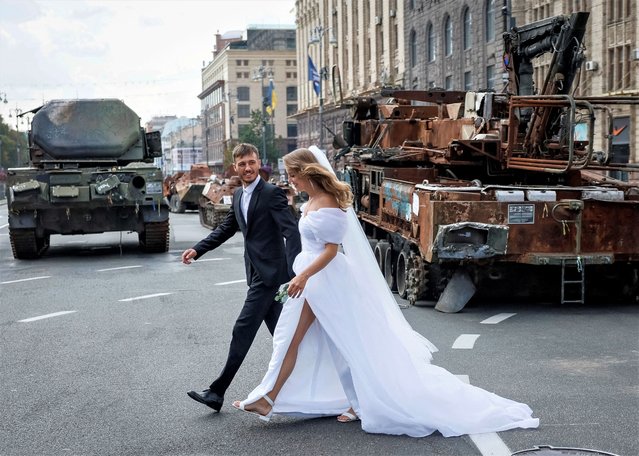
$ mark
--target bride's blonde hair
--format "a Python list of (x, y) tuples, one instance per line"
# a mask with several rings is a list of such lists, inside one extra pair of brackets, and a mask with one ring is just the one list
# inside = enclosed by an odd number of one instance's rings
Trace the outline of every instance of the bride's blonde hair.
[(339, 206), (343, 209), (346, 209), (352, 205), (353, 199), (353, 195), (350, 186), (346, 183), (338, 180), (334, 174), (319, 164), (312, 152), (309, 149), (301, 148), (293, 151), (283, 157), (283, 159), (286, 169), (291, 171), (298, 175), (309, 179), (312, 186), (318, 186), (323, 191), (335, 197)]

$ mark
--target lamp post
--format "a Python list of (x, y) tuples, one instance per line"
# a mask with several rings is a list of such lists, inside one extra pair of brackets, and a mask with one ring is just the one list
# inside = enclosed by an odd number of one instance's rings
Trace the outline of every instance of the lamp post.
[(265, 165), (267, 160), (266, 149), (266, 101), (264, 79), (273, 77), (272, 69), (267, 69), (262, 65), (254, 70), (254, 75), (253, 80), (261, 80), (262, 100), (262, 164)]
[(18, 123), (19, 118), (22, 114), (24, 111), (17, 107), (14, 109), (10, 109), (9, 112), (9, 118), (13, 117), (12, 116), (12, 112), (15, 116), (16, 122), (16, 156), (18, 160), (20, 159), (20, 155), (19, 126), (19, 121)]
[(0, 92), (0, 101), (1, 101), (5, 104), (9, 103), (8, 102), (7, 98), (7, 94), (4, 92)]
[[(327, 32), (333, 28), (331, 27), (326, 28), (321, 25), (318, 25), (311, 30), (311, 35), (307, 47), (313, 44), (319, 44), (319, 57), (318, 61), (319, 69), (319, 106), (318, 110), (319, 122), (319, 148), (323, 151), (323, 106), (324, 102), (323, 93), (323, 81), (326, 75), (326, 71), (324, 66), (323, 45), (324, 37)], [(329, 39), (329, 44), (336, 46), (338, 42), (332, 32)]]

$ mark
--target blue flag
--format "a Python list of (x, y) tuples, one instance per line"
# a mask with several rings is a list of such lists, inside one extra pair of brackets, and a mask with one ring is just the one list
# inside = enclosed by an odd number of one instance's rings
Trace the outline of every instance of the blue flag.
[(308, 80), (313, 82), (313, 87), (315, 92), (319, 97), (320, 93), (320, 76), (309, 54), (308, 59)]

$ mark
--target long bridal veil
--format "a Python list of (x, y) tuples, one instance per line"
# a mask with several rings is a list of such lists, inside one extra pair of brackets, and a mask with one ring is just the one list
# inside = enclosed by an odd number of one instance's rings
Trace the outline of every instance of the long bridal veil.
[[(403, 340), (412, 355), (422, 356), (426, 362), (432, 359), (432, 354), (438, 350), (431, 342), (413, 330), (403, 315), (378, 266), (368, 240), (352, 207), (347, 210), (348, 223), (346, 233), (342, 242), (342, 246), (347, 260), (351, 263), (357, 286), (370, 291), (369, 296), (377, 297), (366, 305), (372, 307), (371, 312), (383, 315), (389, 328), (399, 337)], [(335, 173), (326, 156), (319, 148), (313, 145), (309, 147), (318, 163), (331, 172)]]

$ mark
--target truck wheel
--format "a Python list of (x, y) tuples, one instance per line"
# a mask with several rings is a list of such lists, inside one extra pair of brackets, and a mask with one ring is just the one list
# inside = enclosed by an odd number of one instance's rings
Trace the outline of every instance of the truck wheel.
[(405, 299), (407, 297), (408, 289), (408, 285), (407, 281), (408, 277), (408, 255), (406, 251), (402, 250), (399, 254), (397, 258), (396, 267), (396, 281), (397, 291), (400, 297)]
[(19, 259), (35, 259), (39, 258), (41, 254), (48, 246), (48, 236), (42, 237), (37, 237), (34, 229), (9, 229), (10, 241), (14, 258)]
[(163, 222), (144, 223), (144, 230), (139, 235), (139, 244), (142, 251), (146, 253), (163, 253), (168, 251), (169, 247), (169, 221)]
[(393, 260), (393, 249), (389, 247), (385, 253), (383, 274), (386, 280), (388, 287), (393, 291), (397, 291), (395, 269), (395, 264)]
[(386, 241), (379, 241), (376, 245), (374, 249), (374, 253), (376, 260), (381, 272), (384, 274), (385, 270), (385, 263), (386, 253), (390, 247), (389, 243)]
[(169, 201), (169, 207), (171, 212), (176, 213), (184, 213), (186, 209), (186, 207), (184, 203), (180, 200), (179, 195), (175, 194), (172, 194)]

